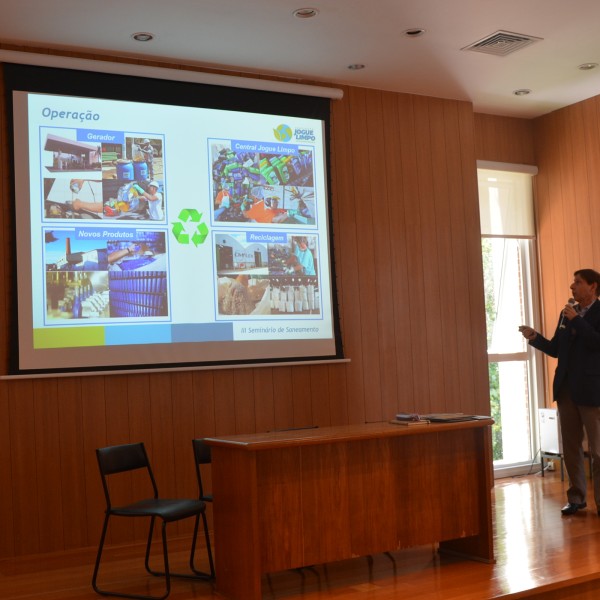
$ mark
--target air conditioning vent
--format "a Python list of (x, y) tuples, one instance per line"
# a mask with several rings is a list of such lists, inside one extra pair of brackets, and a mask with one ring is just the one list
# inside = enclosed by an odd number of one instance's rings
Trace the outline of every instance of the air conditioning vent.
[(461, 50), (478, 52), (501, 56), (505, 56), (543, 39), (536, 37), (520, 34), (504, 31), (498, 31), (466, 47)]

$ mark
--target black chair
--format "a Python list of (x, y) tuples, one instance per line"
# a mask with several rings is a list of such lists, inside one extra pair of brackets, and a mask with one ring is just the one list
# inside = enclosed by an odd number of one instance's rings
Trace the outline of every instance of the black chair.
[(212, 493), (205, 493), (203, 485), (201, 471), (201, 465), (206, 465), (211, 463), (211, 448), (205, 443), (204, 439), (193, 439), (192, 441), (195, 461), (200, 497), (204, 502), (213, 502), (213, 497)]
[[(195, 463), (199, 492), (199, 501), (213, 503), (213, 497), (212, 493), (206, 493), (203, 484), (201, 470), (201, 465), (211, 464), (211, 447), (207, 445), (203, 439), (193, 439), (192, 441)], [(214, 578), (214, 569), (207, 518), (203, 511), (202, 516), (211, 574)]]
[[(106, 501), (105, 517), (92, 580), (92, 588), (101, 595), (150, 600), (163, 600), (170, 594), (171, 577), (181, 577), (208, 580), (214, 578), (214, 572), (209, 538), (206, 534), (207, 551), (211, 568), (210, 574), (197, 570), (194, 565), (195, 550), (200, 517), (205, 520), (205, 502), (199, 499), (159, 499), (158, 490), (143, 442), (96, 449), (96, 453)], [(165, 593), (159, 596), (135, 594), (116, 592), (100, 589), (97, 584), (97, 579), (110, 516), (129, 517), (150, 517), (150, 524), (144, 563), (146, 571), (154, 576), (165, 576)], [(166, 524), (195, 516), (194, 531), (190, 556), (190, 567), (193, 573), (187, 574), (172, 573), (169, 569), (166, 529)], [(153, 497), (141, 499), (135, 502), (121, 506), (112, 505), (108, 480), (109, 476), (139, 469), (146, 469), (153, 492)], [(162, 522), (162, 539), (164, 566), (163, 572), (150, 569), (149, 560), (155, 521), (158, 517)]]

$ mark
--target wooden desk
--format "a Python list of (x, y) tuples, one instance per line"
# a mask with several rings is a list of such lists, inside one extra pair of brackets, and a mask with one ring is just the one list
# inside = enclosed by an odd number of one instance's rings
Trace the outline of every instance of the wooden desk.
[(493, 563), (491, 500), (492, 474), (490, 420), (406, 427), (384, 423), (210, 438), (206, 440), (212, 448), (216, 585), (219, 592), (234, 600), (261, 600), (261, 574), (437, 542), (441, 549)]

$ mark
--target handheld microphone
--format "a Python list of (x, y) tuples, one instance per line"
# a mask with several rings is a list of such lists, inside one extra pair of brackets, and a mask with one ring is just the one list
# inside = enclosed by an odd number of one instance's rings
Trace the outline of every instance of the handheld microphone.
[[(560, 324), (559, 325), (559, 329), (565, 329), (566, 327), (565, 317), (564, 314), (561, 314)], [(569, 305), (574, 306), (576, 305), (576, 300), (575, 302), (574, 298), (569, 298), (568, 303)]]

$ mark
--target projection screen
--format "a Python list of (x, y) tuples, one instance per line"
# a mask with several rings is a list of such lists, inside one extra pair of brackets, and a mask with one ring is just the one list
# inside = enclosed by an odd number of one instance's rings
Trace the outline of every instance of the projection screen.
[(198, 366), (341, 358), (333, 268), (327, 160), (328, 154), (329, 100), (286, 94), (29, 66), (5, 65), (7, 104), (12, 116), (17, 313), (13, 336), (19, 343), (13, 373), (53, 372)]

